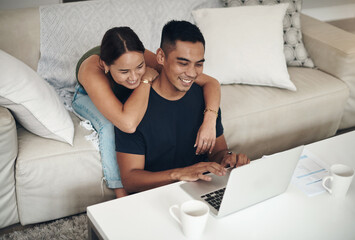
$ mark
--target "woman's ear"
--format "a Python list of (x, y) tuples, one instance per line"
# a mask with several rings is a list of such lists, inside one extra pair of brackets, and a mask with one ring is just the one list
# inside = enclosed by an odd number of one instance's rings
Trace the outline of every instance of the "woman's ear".
[(156, 55), (157, 59), (157, 62), (162, 65), (164, 66), (165, 56), (164, 52), (160, 47), (157, 51)]
[(106, 75), (110, 70), (108, 65), (103, 61), (102, 62), (104, 67), (104, 71)]

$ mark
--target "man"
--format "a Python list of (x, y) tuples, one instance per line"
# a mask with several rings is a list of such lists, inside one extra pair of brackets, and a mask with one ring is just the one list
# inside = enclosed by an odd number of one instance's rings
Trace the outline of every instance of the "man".
[[(146, 113), (135, 133), (126, 134), (115, 127), (117, 160), (119, 165), (123, 184), (127, 192), (138, 192), (182, 180), (189, 181), (195, 181), (199, 179), (208, 181), (212, 179), (203, 173), (208, 172), (221, 176), (226, 174), (225, 166), (229, 165), (233, 167), (246, 164), (251, 161), (243, 154), (236, 154), (229, 152), (223, 133), (223, 128), (219, 111), (205, 107), (202, 89), (193, 82), (202, 73), (204, 60), (205, 41), (198, 27), (186, 21), (171, 21), (164, 26), (162, 34), (161, 46), (157, 51), (157, 62), (163, 66), (160, 76), (153, 82)], [(216, 118), (216, 143), (213, 151), (207, 155), (195, 155), (194, 140), (203, 119), (203, 114), (214, 114)]]

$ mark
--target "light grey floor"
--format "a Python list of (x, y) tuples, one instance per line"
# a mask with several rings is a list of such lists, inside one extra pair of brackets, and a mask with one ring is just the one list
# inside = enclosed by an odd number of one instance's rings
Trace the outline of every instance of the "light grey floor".
[(59, 239), (61, 240), (66, 239), (85, 240), (88, 238), (87, 225), (87, 217), (85, 212), (81, 214), (75, 215), (57, 220), (50, 221), (42, 223), (35, 224), (23, 226), (19, 224), (15, 224), (2, 229), (0, 229), (0, 240), (10, 240), (19, 239), (23, 240), (44, 239), (49, 239), (54, 240)]

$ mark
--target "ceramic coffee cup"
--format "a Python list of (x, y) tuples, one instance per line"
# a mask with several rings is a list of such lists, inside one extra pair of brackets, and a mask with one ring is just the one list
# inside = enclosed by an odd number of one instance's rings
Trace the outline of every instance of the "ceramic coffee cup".
[(174, 205), (169, 208), (169, 211), (172, 216), (180, 225), (185, 236), (189, 239), (199, 239), (203, 232), (208, 218), (209, 212), (209, 208), (206, 204), (201, 201), (195, 200), (190, 200), (185, 202), (180, 205)]
[(335, 164), (330, 167), (330, 176), (327, 176), (324, 178), (322, 183), (324, 188), (333, 196), (338, 197), (345, 197), (346, 194), (349, 188), (353, 178), (354, 174), (354, 169), (348, 166), (341, 164)]

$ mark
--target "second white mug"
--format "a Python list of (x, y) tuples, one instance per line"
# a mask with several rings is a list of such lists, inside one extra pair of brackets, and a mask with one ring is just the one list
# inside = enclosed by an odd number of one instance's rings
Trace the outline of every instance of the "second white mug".
[(352, 181), (354, 174), (354, 169), (348, 166), (341, 164), (335, 164), (330, 167), (330, 176), (323, 178), (323, 183), (322, 181), (323, 186), (332, 196), (337, 197), (345, 197), (346, 194)]

